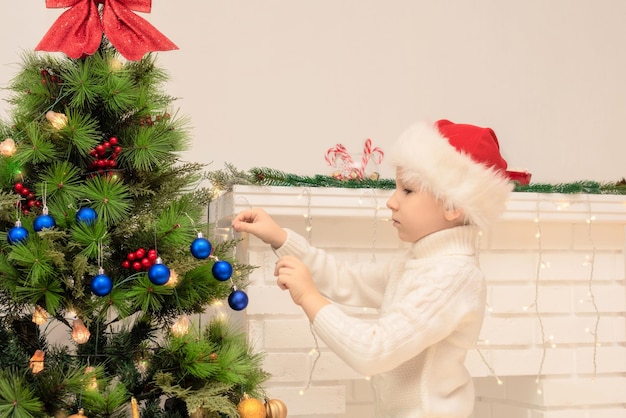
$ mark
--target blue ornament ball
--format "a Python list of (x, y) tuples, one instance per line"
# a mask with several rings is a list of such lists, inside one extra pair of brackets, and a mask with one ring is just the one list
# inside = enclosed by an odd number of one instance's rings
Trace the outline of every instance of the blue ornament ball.
[(97, 214), (95, 210), (89, 207), (83, 207), (78, 210), (75, 216), (76, 222), (80, 223), (84, 223), (88, 225), (92, 225), (97, 219)]
[(21, 242), (27, 239), (29, 234), (25, 228), (21, 226), (14, 226), (8, 231), (7, 236), (7, 240), (10, 245), (16, 244)]
[(248, 297), (246, 293), (241, 290), (233, 290), (228, 298), (228, 304), (233, 310), (240, 311), (246, 308), (248, 304)]
[(97, 296), (103, 297), (111, 293), (113, 286), (113, 282), (111, 278), (107, 275), (101, 273), (94, 277), (91, 282), (90, 286), (93, 293)]
[(56, 223), (53, 217), (49, 215), (45, 214), (41, 215), (34, 219), (33, 228), (36, 232), (40, 232), (44, 229), (48, 229), (52, 228), (56, 226)]
[(220, 260), (215, 262), (212, 268), (212, 273), (215, 278), (220, 281), (224, 281), (228, 280), (232, 276), (233, 270), (232, 266), (228, 261)]
[(167, 283), (170, 277), (170, 271), (168, 267), (161, 263), (157, 263), (150, 267), (148, 271), (148, 275), (149, 279), (153, 284), (158, 285), (163, 285)]
[(212, 249), (211, 243), (207, 239), (202, 237), (198, 237), (191, 243), (190, 250), (193, 256), (198, 259), (205, 259), (209, 257), (211, 253)]

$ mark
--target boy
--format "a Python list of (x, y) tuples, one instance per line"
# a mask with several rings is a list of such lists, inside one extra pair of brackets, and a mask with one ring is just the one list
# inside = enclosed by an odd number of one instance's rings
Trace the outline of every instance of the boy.
[[(371, 376), (376, 396), (376, 417), (403, 418), (468, 418), (473, 412), (474, 396), (472, 379), (464, 365), (467, 351), (474, 346), (482, 325), (485, 306), (485, 282), (477, 260), (477, 241), (479, 229), (487, 228), (503, 211), (512, 186), (505, 175), (506, 163), (500, 154), (496, 135), (491, 129), (441, 120), (433, 124), (419, 123), (412, 126), (401, 135), (392, 149), (391, 162), (396, 169), (396, 189), (387, 202), (399, 239), (410, 244), (404, 253), (388, 263), (341, 264), (331, 255), (313, 247), (302, 236), (281, 227), (261, 208), (240, 212), (233, 221), (235, 231), (251, 233), (273, 247), (279, 257), (275, 270), (279, 287), (289, 291), (293, 301), (301, 307), (310, 320), (317, 335), (346, 363), (363, 375)], [(349, 317), (333, 302), (346, 305), (375, 308), (380, 312), (374, 321)]]

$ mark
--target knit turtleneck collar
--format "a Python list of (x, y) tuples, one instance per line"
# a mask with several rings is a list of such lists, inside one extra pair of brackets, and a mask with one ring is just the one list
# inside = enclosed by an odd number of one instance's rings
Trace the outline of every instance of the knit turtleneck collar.
[(477, 240), (479, 232), (479, 228), (473, 225), (467, 225), (441, 230), (428, 235), (411, 245), (410, 249), (410, 253), (413, 258), (419, 258), (436, 257), (442, 255), (474, 255), (478, 244)]

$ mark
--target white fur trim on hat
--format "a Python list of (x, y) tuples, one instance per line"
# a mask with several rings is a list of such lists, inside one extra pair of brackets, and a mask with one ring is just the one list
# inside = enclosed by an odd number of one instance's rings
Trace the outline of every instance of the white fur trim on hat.
[(388, 161), (397, 168), (402, 182), (411, 187), (426, 189), (443, 201), (446, 207), (461, 209), (467, 221), (484, 229), (489, 227), (505, 210), (507, 201), (513, 186), (504, 173), (476, 162), (467, 154), (457, 151), (432, 123), (416, 123), (408, 128), (398, 139), (390, 152)]

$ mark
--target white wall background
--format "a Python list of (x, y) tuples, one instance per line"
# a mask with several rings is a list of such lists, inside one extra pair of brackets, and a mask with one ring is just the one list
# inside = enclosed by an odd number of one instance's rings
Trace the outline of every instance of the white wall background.
[[(619, 0), (592, 2), (585, 0), (436, 0), (154, 0), (151, 14), (141, 14), (181, 48), (177, 51), (159, 53), (159, 63), (172, 75), (167, 92), (182, 99), (175, 103), (182, 114), (190, 115), (193, 125), (193, 146), (184, 158), (210, 164), (209, 169), (221, 169), (228, 162), (243, 170), (260, 165), (305, 175), (330, 172), (323, 158), (327, 149), (340, 142), (356, 154), (368, 136), (385, 151), (402, 130), (417, 119), (444, 119), (493, 127), (510, 167), (530, 170), (534, 182), (567, 182), (579, 180), (617, 181), (625, 175), (626, 142), (623, 137), (626, 114), (626, 2)], [(2, 9), (0, 29), (0, 88), (4, 88), (19, 69), (22, 51), (33, 49), (63, 9), (45, 9), (45, 0), (22, 0)], [(6, 103), (0, 103), (0, 117), (10, 112)], [(390, 178), (393, 173), (383, 168), (382, 175)], [(6, 91), (0, 91), (0, 99), (6, 98)]]

